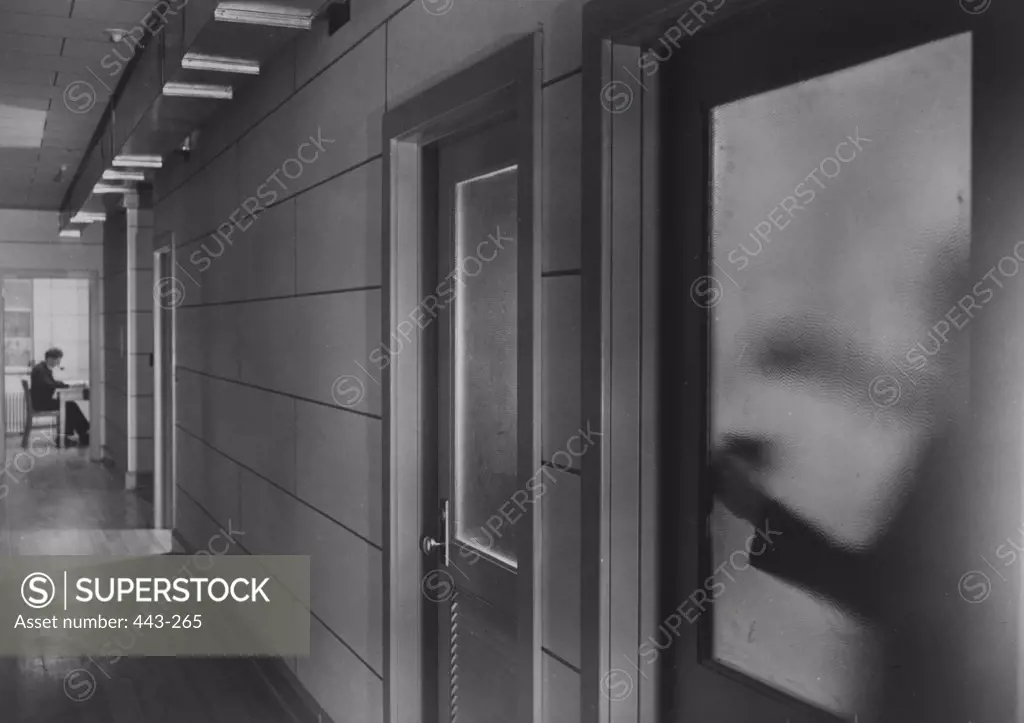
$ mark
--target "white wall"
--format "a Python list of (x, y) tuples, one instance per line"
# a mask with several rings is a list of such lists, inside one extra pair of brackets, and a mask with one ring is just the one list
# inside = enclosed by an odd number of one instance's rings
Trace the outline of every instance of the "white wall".
[(59, 237), (59, 217), (57, 211), (41, 211), (0, 209), (0, 272), (5, 273), (16, 271), (100, 271), (102, 264), (102, 244), (101, 225), (95, 224), (87, 228), (80, 239), (63, 239)]

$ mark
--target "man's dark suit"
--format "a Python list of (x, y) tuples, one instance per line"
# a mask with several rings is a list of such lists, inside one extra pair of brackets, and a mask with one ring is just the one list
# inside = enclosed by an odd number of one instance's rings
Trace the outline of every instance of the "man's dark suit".
[[(59, 402), (55, 397), (56, 390), (69, 387), (66, 383), (60, 382), (54, 379), (51, 368), (44, 362), (37, 363), (32, 369), (31, 374), (30, 391), (33, 408), (38, 411), (54, 411), (59, 409)], [(67, 420), (66, 429), (68, 435), (77, 434), (80, 440), (84, 442), (87, 438), (89, 431), (89, 423), (75, 402), (66, 402), (66, 409)]]

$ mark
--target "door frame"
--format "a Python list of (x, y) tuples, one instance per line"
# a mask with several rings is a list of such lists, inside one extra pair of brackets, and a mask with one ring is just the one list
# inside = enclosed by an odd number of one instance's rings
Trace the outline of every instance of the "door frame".
[[(103, 369), (105, 353), (103, 343), (102, 276), (99, 270), (77, 270), (0, 267), (0, 279), (61, 279), (72, 278), (87, 279), (89, 283), (89, 420), (91, 427), (89, 451), (89, 460), (96, 462), (101, 462), (105, 440), (105, 414), (103, 405), (105, 400)], [(0, 410), (3, 414), (3, 431), (6, 437), (6, 379), (0, 379)]]
[[(176, 380), (176, 322), (178, 302), (173, 301), (167, 305), (171, 323), (169, 352), (171, 381), (170, 385), (171, 393), (169, 401), (164, 399), (162, 379), (163, 367), (162, 361), (163, 353), (162, 314), (164, 308), (157, 298), (157, 286), (154, 286), (153, 331), (154, 418), (153, 422), (154, 436), (154, 529), (175, 529), (177, 501), (176, 468), (177, 410), (174, 391)], [(161, 255), (168, 257), (172, 291), (176, 292), (178, 283), (175, 273), (175, 232), (167, 232), (166, 236), (154, 239), (153, 262), (153, 275), (156, 285), (160, 285), (164, 278), (159, 276)], [(164, 404), (170, 405), (170, 430), (164, 430)], [(164, 480), (164, 456), (169, 454), (170, 480)], [(170, 510), (164, 510), (164, 500), (169, 497)], [(170, 490), (164, 490), (169, 483)], [(169, 449), (164, 449), (165, 441)]]
[[(381, 340), (388, 340), (423, 300), (425, 273), (436, 274), (434, 257), (424, 253), (424, 244), (436, 232), (432, 229), (430, 188), (425, 174), (430, 165), (423, 150), (437, 141), (475, 126), (482, 119), (510, 111), (516, 115), (519, 132), (519, 289), (521, 304), (519, 348), (519, 460), (531, 459), (530, 470), (541, 470), (540, 425), (536, 422), (541, 400), (541, 143), (542, 35), (533, 32), (386, 112), (382, 119), (383, 157)], [(384, 631), (384, 690), (386, 723), (422, 723), (426, 684), (436, 685), (433, 673), (423, 665), (423, 635), (428, 626), (424, 611), (424, 556), (418, 545), (425, 531), (422, 521), (427, 510), (435, 510), (436, 481), (424, 478), (426, 452), (420, 442), (427, 363), (420, 337), (414, 333), (411, 340), (403, 339), (402, 353), (390, 354), (381, 376), (383, 419), (383, 592), (387, 619)], [(531, 503), (516, 523), (530, 532), (519, 536), (516, 609), (519, 638), (516, 654), (519, 709), (517, 719), (522, 723), (540, 723), (542, 717), (540, 519)]]
[[(687, 37), (773, 0), (591, 0), (583, 7), (582, 196), (581, 246), (582, 320), (582, 417), (601, 421), (597, 448), (582, 460), (581, 531), (581, 723), (656, 723), (663, 695), (658, 666), (639, 667), (639, 644), (655, 634), (664, 615), (659, 606), (659, 543), (666, 531), (657, 525), (659, 439), (652, 433), (659, 419), (658, 348), (658, 206), (659, 184), (658, 67), (645, 75), (639, 64), (644, 49), (663, 39), (678, 48)], [(1024, 225), (1024, 211), (1006, 189), (1024, 163), (1024, 53), (1012, 30), (1024, 26), (1024, 6), (994, 3), (987, 12), (969, 16), (956, 0), (936, 5), (932, 26), (965, 26), (974, 33), (974, 118), (972, 132), (972, 271), (980, 275), (1011, 250)], [(1013, 320), (1013, 309), (1024, 302), (1024, 285), (1019, 284), (1002, 306), (978, 321), (971, 338), (1004, 352), (1007, 359), (1024, 359), (1024, 328)], [(1020, 480), (1024, 461), (1006, 451), (998, 461), (985, 461), (986, 480), (1024, 515), (1020, 492), (1010, 495), (1006, 476)], [(1024, 399), (1024, 385), (1008, 370), (1019, 367), (992, 359), (984, 365), (992, 372), (978, 391), (995, 402), (1001, 394)], [(978, 423), (977, 435), (1010, 444), (1024, 433), (1024, 418), (1007, 413)], [(913, 0), (870, 0), (881, 22), (901, 22), (914, 17)], [(1016, 682), (1018, 711), (1024, 709), (1024, 664), (1006, 672)], [(979, 640), (998, 646), (999, 628), (984, 620), (978, 624)], [(679, 291), (682, 298), (698, 280), (684, 279)], [(1024, 635), (1012, 645), (1024, 660)], [(1024, 609), (1024, 599), (1018, 590), (1012, 610)], [(661, 56), (672, 46), (660, 45)]]

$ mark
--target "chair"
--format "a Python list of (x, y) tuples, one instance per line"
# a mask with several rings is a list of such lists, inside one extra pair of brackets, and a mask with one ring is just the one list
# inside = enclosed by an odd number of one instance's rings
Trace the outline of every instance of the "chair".
[[(42, 419), (46, 419), (52, 422), (55, 429), (59, 428), (59, 411), (55, 410), (36, 411), (33, 407), (32, 399), (29, 384), (27, 380), (22, 379), (21, 382), (24, 394), (26, 407), (26, 416), (22, 441), (21, 448), (28, 448), (30, 436), (33, 427), (33, 423), (37, 418)], [(57, 446), (60, 447), (59, 437), (56, 442)]]

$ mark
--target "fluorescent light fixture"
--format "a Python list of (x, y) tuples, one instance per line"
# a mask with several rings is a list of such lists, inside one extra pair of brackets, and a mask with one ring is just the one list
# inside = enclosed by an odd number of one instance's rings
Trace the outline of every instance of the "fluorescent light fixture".
[(81, 238), (81, 230), (75, 229), (61, 229), (58, 235), (62, 238)]
[(93, 193), (96, 194), (124, 193), (131, 190), (129, 187), (103, 183), (94, 184)]
[(163, 88), (163, 95), (174, 97), (225, 99), (230, 100), (233, 96), (232, 86), (195, 83), (167, 82)]
[(101, 212), (96, 212), (80, 211), (72, 217), (69, 222), (74, 224), (85, 223), (103, 222), (107, 219), (105, 213)]
[(189, 52), (182, 59), (182, 68), (193, 70), (202, 70), (253, 75), (258, 75), (260, 71), (260, 65), (258, 61), (226, 56), (215, 56)]
[(240, 2), (220, 2), (215, 10), (215, 20), (219, 21), (308, 30), (312, 27), (313, 15), (307, 11), (291, 7), (260, 3)]
[(103, 180), (111, 181), (116, 180), (127, 181), (144, 182), (146, 178), (145, 174), (141, 171), (124, 171), (113, 169), (109, 169), (104, 171), (102, 176)]
[(115, 167), (158, 168), (162, 168), (162, 157), (157, 155), (118, 155), (113, 159), (112, 164)]

